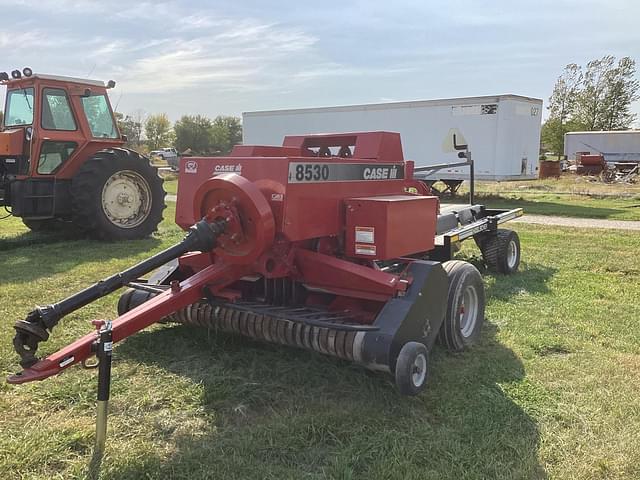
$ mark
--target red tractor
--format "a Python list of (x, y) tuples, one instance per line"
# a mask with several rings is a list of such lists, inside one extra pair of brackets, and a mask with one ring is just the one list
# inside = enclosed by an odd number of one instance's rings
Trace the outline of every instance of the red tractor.
[(15, 70), (9, 74), (0, 71), (0, 84), (7, 87), (6, 104), (0, 134), (0, 204), (32, 230), (49, 230), (73, 226), (95, 237), (108, 240), (135, 239), (151, 234), (162, 219), (165, 192), (162, 179), (147, 158), (132, 150), (123, 147), (127, 139), (118, 130), (107, 92), (116, 83), (47, 75), (33, 74), (29, 67), (21, 71)]

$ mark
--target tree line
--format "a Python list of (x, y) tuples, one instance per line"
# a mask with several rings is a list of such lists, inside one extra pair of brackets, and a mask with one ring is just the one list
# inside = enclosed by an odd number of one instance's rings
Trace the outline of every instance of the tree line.
[(127, 144), (140, 150), (154, 150), (166, 147), (175, 147), (180, 153), (188, 151), (194, 154), (205, 155), (224, 155), (229, 153), (234, 145), (241, 143), (242, 139), (242, 127), (240, 118), (232, 116), (218, 116), (212, 119), (202, 115), (184, 115), (172, 125), (167, 115), (163, 113), (148, 116), (144, 121), (141, 114), (137, 114), (125, 116), (119, 113), (115, 113), (121, 133), (127, 136)]
[(635, 76), (636, 71), (635, 60), (629, 57), (622, 57), (618, 62), (614, 56), (608, 55), (599, 59), (588, 62), (585, 67), (572, 63), (567, 65), (556, 81), (548, 106), (549, 116), (542, 127), (542, 143), (557, 154), (564, 154), (564, 134), (571, 131), (625, 130), (630, 128), (637, 116), (631, 112), (631, 103), (639, 98), (638, 93), (639, 83)]

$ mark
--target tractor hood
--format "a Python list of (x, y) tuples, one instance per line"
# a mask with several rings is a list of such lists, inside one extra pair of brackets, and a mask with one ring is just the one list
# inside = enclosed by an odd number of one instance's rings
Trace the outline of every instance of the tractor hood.
[(0, 132), (0, 155), (5, 156), (22, 155), (25, 136), (25, 132), (23, 128), (19, 128), (17, 129), (11, 129)]

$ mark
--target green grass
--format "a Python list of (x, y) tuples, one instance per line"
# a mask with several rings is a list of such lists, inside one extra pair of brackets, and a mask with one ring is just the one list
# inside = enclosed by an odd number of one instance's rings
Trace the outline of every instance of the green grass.
[[(638, 292), (640, 288), (640, 241), (637, 233), (552, 228), (517, 224), (524, 251), (522, 271), (513, 277), (484, 276), (489, 300), (481, 345), (456, 356), (437, 348), (432, 359), (432, 375), (427, 392), (415, 398), (399, 397), (389, 377), (320, 355), (176, 325), (155, 326), (121, 343), (115, 350), (107, 455), (103, 464), (103, 479), (469, 479), (640, 479), (640, 340)], [(0, 383), (0, 479), (83, 479), (92, 451), (96, 373), (75, 367), (59, 377), (18, 387)], [(101, 243), (79, 239), (36, 241), (11, 218), (0, 240), (9, 246), (0, 250), (1, 327), (0, 332), (0, 374), (4, 376), (17, 370), (17, 359), (11, 348), (12, 324), (37, 304), (51, 302), (164, 248), (183, 235), (170, 221), (174, 213), (167, 209), (161, 231), (151, 239), (125, 243)], [(114, 316), (116, 295), (99, 301), (66, 318), (43, 349), (50, 353), (90, 330), (90, 319)], [(477, 263), (477, 251), (467, 243), (461, 255)]]
[(165, 176), (164, 186), (165, 190), (168, 194), (173, 194), (174, 196), (177, 192), (177, 188), (178, 184), (177, 176), (174, 174), (167, 174), (167, 176)]
[(581, 196), (568, 196), (551, 193), (539, 194), (481, 194), (477, 196), (476, 202), (495, 208), (511, 208), (520, 207), (524, 209), (525, 213), (541, 215), (618, 220), (627, 220), (640, 221), (640, 198), (592, 198)]
[[(564, 174), (560, 179), (552, 179), (506, 182), (480, 182), (476, 184), (477, 202), (496, 208), (506, 208), (521, 207), (530, 214), (603, 219), (640, 221), (640, 184), (606, 184), (591, 177)], [(466, 184), (462, 185), (459, 197), (453, 200), (447, 197), (443, 198), (443, 202), (466, 201)]]

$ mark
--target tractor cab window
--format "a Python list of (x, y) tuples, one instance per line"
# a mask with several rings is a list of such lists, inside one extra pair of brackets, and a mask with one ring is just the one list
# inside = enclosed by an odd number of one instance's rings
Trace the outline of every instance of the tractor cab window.
[(115, 124), (105, 95), (101, 94), (98, 94), (82, 97), (82, 105), (93, 136), (96, 138), (118, 138), (119, 134)]
[(68, 98), (65, 91), (60, 89), (46, 88), (43, 90), (42, 111), (42, 116), (41, 123), (43, 128), (49, 130), (53, 130), (72, 131), (76, 130), (76, 124), (70, 107)]
[(25, 125), (31, 125), (33, 121), (34, 89), (32, 88), (26, 88), (7, 91), (7, 98), (4, 123), (6, 127), (11, 127)]

